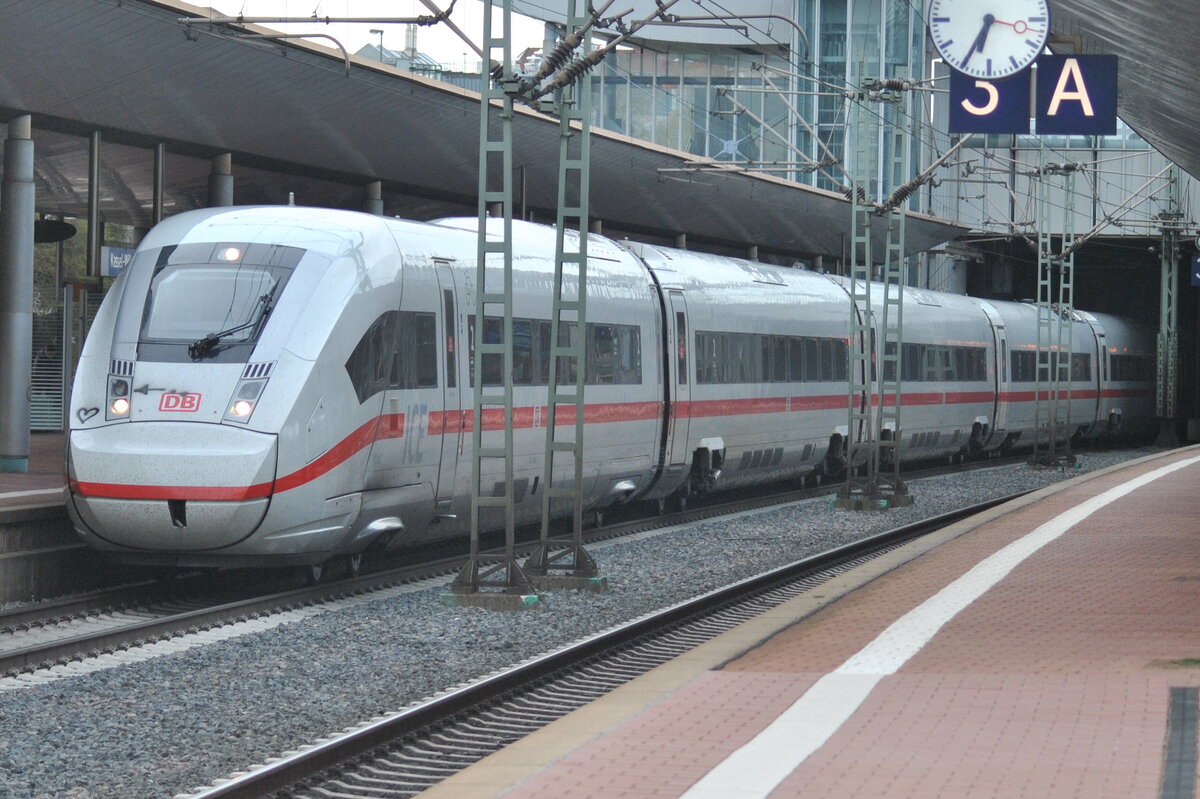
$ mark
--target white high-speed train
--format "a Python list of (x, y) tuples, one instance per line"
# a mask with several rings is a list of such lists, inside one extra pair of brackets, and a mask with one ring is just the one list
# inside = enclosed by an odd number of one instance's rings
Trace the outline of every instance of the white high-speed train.
[[(86, 543), (132, 562), (193, 566), (314, 565), (394, 542), (467, 535), (471, 494), (474, 340), (501, 336), (499, 319), (476, 320), (476, 219), (417, 223), (352, 212), (290, 207), (236, 207), (183, 213), (154, 227), (105, 298), (82, 351), (73, 389), (68, 449), (69, 513)], [(563, 331), (586, 344), (585, 498), (591, 510), (629, 499), (662, 500), (779, 479), (834, 472), (841, 466), (848, 424), (849, 302), (846, 279), (711, 255), (589, 236), (586, 329)], [(1033, 437), (1037, 315), (1034, 306), (905, 289), (902, 457), (923, 459), (1027, 445)], [(519, 522), (540, 517), (555, 245), (553, 228), (515, 222), (513, 302), (514, 487)], [(1154, 338), (1146, 328), (1114, 316), (1076, 312), (1069, 358), (1071, 434), (1084, 438), (1154, 430)], [(485, 384), (502, 382), (499, 355), (481, 362)], [(504, 477), (484, 470), (485, 495)], [(485, 413), (485, 430), (503, 424)]]

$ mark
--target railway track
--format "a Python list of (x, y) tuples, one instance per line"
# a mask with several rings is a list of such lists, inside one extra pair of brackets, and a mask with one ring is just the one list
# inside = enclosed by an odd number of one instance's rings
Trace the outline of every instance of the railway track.
[[(252, 581), (222, 573), (204, 574), (107, 590), (75, 598), (19, 607), (0, 613), (0, 689), (21, 687), (21, 681), (36, 682), (91, 668), (87, 663), (102, 658), (136, 658), (148, 646), (172, 643), (175, 648), (203, 644), (206, 636), (235, 634), (235, 626), (277, 617), (276, 623), (334, 608), (338, 603), (456, 573), (465, 561), (465, 551), (450, 555), (442, 548), (405, 554), (408, 564), (314, 586), (282, 588), (287, 581), (269, 577), (265, 594), (262, 577)], [(607, 540), (645, 531), (831, 494), (837, 486), (766, 491), (734, 500), (718, 498), (679, 512), (626, 519), (610, 514), (610, 523), (587, 531), (587, 542)], [(947, 472), (950, 466), (909, 474), (909, 479)], [(532, 546), (537, 537), (536, 531), (525, 531), (525, 545)], [(1008, 461), (982, 461), (978, 467), (1002, 465)]]
[(646, 672), (868, 560), (965, 517), (1015, 498), (1018, 494), (980, 504), (851, 543), (652, 614), (383, 718), (372, 720), (335, 737), (261, 765), (193, 794), (191, 799), (258, 799), (267, 796), (305, 799), (412, 796)]

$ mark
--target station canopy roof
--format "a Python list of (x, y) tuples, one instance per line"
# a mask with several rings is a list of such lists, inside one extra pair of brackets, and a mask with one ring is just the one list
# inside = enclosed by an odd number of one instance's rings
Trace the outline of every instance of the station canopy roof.
[[(1052, 23), (1050, 47), (1055, 54), (1117, 54), (1119, 66), (1118, 115), (1143, 138), (1194, 177), (1200, 179), (1200, 102), (1200, 27), (1196, 26), (1197, 0), (1048, 0)], [(798, 50), (816, 41), (816, 31), (797, 32), (795, 24), (787, 19), (789, 4), (771, 0), (739, 0), (737, 4), (689, 0), (678, 0), (666, 12), (680, 21), (672, 26), (658, 20), (636, 32), (636, 41), (722, 46), (796, 45)], [(564, 21), (564, 0), (513, 0), (514, 9), (525, 15), (558, 23)], [(649, 19), (661, 0), (625, 0), (617, 5), (630, 11), (629, 20)], [(916, 7), (924, 9), (929, 0), (922, 0)]]
[[(359, 208), (368, 182), (382, 180), (386, 213), (416, 219), (475, 214), (478, 178), (479, 100), (474, 93), (307, 42), (234, 36), (230, 27), (180, 24), (180, 17), (206, 17), (209, 12), (172, 0), (0, 0), (0, 122), (24, 113), (33, 114), (39, 212), (79, 216), (87, 213), (88, 135), (101, 131), (101, 210), (105, 220), (148, 227), (154, 177), (150, 146), (166, 145), (166, 214), (204, 205), (211, 156), (232, 152), (236, 203), (286, 203), (290, 193), (297, 204)], [(608, 234), (665, 239), (687, 234), (689, 247), (738, 250), (755, 244), (765, 251), (800, 257), (842, 255), (851, 230), (848, 203), (839, 195), (771, 177), (727, 170), (674, 171), (694, 161), (693, 156), (593, 128), (590, 211)], [(543, 221), (554, 220), (560, 128), (556, 119), (519, 107), (514, 123), (514, 162), (517, 168), (517, 204)], [(966, 231), (949, 221), (910, 213), (905, 242), (910, 253), (929, 249)], [(262, 34), (270, 31), (245, 25), (239, 30)], [(882, 221), (876, 239), (882, 247)]]
[[(168, 151), (166, 211), (170, 213), (204, 205), (211, 155), (232, 152), (238, 204), (287, 202), (290, 192), (298, 204), (361, 207), (363, 185), (381, 179), (388, 213), (418, 219), (474, 213), (478, 174), (478, 97), (467, 91), (306, 42), (234, 37), (229, 28), (180, 24), (179, 18), (209, 13), (175, 0), (0, 0), (0, 122), (22, 113), (34, 114), (39, 211), (82, 216), (86, 209), (89, 158), (78, 137), (102, 131), (101, 208), (107, 221), (148, 225), (154, 168), (145, 148), (164, 142)], [(699, 246), (740, 248), (751, 244), (782, 253), (837, 256), (845, 251), (850, 215), (841, 196), (771, 177), (727, 171), (679, 172), (692, 156), (593, 128), (591, 213), (610, 234), (669, 238), (682, 233)], [(1200, 179), (1200, 103), (1195, 102), (1200, 69), (1200, 33), (1194, 24), (1195, 0), (1051, 0), (1055, 50), (1119, 55), (1119, 113), (1128, 124), (1169, 158)], [(557, 181), (558, 122), (520, 107), (515, 123), (515, 163), (519, 168), (519, 204), (542, 219), (552, 218)], [(909, 251), (926, 250), (965, 231), (946, 220), (911, 215), (906, 233)], [(747, 0), (742, 13), (775, 8), (768, 0)], [(670, 11), (686, 16), (695, 0), (680, 0)], [(790, 27), (775, 25), (776, 39)]]

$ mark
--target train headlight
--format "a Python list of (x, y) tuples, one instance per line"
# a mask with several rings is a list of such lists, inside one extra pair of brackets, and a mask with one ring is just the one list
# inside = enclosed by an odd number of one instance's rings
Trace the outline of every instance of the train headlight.
[(263, 379), (242, 379), (237, 385), (225, 416), (226, 420), (244, 423), (248, 421), (254, 410), (267, 381)]
[(129, 418), (131, 404), (129, 399), (130, 389), (130, 382), (126, 377), (110, 375), (108, 384), (106, 415), (106, 420), (124, 420)]

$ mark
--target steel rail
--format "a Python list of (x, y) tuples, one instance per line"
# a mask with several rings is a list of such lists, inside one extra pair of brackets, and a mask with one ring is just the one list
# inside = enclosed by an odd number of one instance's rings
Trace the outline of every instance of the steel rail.
[[(334, 582), (283, 591), (234, 601), (222, 601), (208, 607), (72, 635), (53, 640), (0, 652), (0, 677), (35, 671), (205, 631), (235, 623), (457, 572), (465, 561), (465, 552)], [(203, 596), (166, 593), (160, 583), (106, 591), (82, 597), (23, 607), (0, 614), (0, 631), (48, 627), (62, 622), (110, 613), (133, 611), (144, 605), (165, 605), (181, 601), (204, 601)], [(765, 491), (758, 495), (729, 500), (717, 495), (712, 502), (694, 505), (684, 511), (620, 521), (588, 531), (585, 541), (591, 543), (736, 513), (791, 503), (830, 494), (838, 483), (812, 488)], [(537, 544), (538, 533), (535, 525), (523, 530), (517, 555), (524, 558)], [(204, 577), (195, 577), (186, 582), (188, 589)], [(980, 467), (997, 466), (997, 460), (979, 463)], [(945, 467), (927, 473), (944, 473)]]
[(858, 540), (722, 588), (637, 619), (397, 713), (239, 775), (191, 795), (190, 799), (261, 799), (377, 749), (472, 710), (480, 709), (513, 692), (532, 688), (549, 677), (604, 656), (635, 641), (660, 634), (684, 622), (711, 613), (789, 582), (892, 548), (970, 516), (1031, 493), (1025, 491), (958, 510)]

